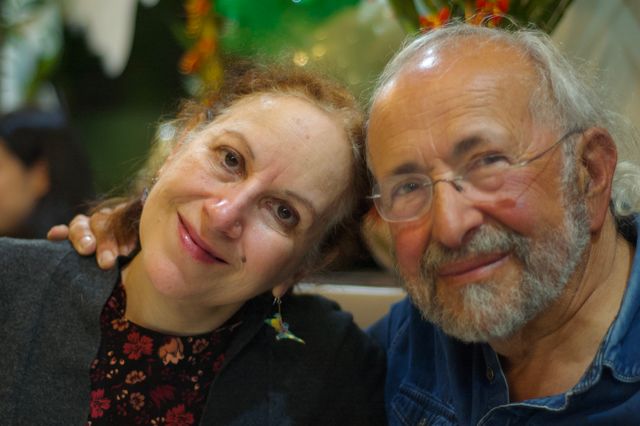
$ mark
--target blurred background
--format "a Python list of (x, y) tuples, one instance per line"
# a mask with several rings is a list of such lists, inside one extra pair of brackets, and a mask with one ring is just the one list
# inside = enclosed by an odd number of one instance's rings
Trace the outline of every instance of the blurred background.
[[(472, 22), (488, 21), (490, 25), (507, 25), (511, 22), (532, 23), (550, 33), (566, 52), (579, 59), (608, 90), (612, 106), (636, 123), (640, 122), (640, 0), (511, 0), (431, 1), (425, 0), (41, 0), (3, 0), (0, 12), (0, 111), (4, 114), (26, 106), (61, 112), (74, 130), (78, 142), (86, 152), (94, 193), (100, 195), (127, 182), (147, 151), (158, 120), (174, 113), (179, 99), (194, 94), (203, 86), (214, 86), (224, 77), (219, 63), (230, 55), (262, 55), (292, 61), (298, 66), (319, 68), (345, 82), (365, 105), (376, 76), (406, 36), (436, 27), (452, 19), (465, 19)], [(385, 247), (378, 244), (380, 264), (385, 265)]]

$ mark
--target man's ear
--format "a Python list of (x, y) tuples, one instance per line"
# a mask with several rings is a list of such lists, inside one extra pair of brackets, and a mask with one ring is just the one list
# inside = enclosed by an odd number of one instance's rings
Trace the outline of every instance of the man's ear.
[(585, 198), (590, 219), (590, 232), (598, 231), (602, 226), (610, 205), (613, 178), (617, 162), (617, 150), (614, 142), (608, 131), (602, 128), (590, 128), (584, 132), (577, 153), (582, 163), (579, 167), (579, 187)]
[(51, 183), (49, 168), (49, 163), (45, 160), (41, 159), (36, 161), (28, 170), (28, 174), (29, 188), (34, 199), (40, 199), (50, 191)]

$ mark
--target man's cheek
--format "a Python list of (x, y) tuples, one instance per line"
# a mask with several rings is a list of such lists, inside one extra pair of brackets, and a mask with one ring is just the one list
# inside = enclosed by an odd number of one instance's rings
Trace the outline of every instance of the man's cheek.
[(420, 264), (428, 243), (428, 239), (425, 231), (415, 227), (408, 227), (402, 224), (399, 225), (391, 224), (391, 231), (394, 247), (396, 265), (405, 278), (415, 278), (419, 276), (420, 272)]

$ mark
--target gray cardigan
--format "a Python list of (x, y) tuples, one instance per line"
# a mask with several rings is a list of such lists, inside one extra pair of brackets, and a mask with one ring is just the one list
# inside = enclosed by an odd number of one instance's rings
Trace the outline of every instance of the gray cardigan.
[[(339, 310), (335, 303), (314, 296), (290, 296), (283, 301), (283, 314), (295, 333), (306, 340), (306, 346), (288, 340), (276, 342), (274, 331), (262, 322), (272, 311), (271, 297), (263, 295), (248, 302), (247, 313), (227, 352), (224, 366), (212, 385), (201, 421), (202, 425), (372, 425), (385, 423), (383, 403), (384, 354), (352, 321), (350, 315)], [(0, 358), (0, 424), (8, 425), (85, 425), (88, 418), (90, 388), (89, 367), (97, 352), (100, 342), (99, 318), (102, 308), (119, 278), (119, 269), (101, 271), (92, 258), (78, 256), (69, 244), (0, 238), (0, 341), (6, 349)]]

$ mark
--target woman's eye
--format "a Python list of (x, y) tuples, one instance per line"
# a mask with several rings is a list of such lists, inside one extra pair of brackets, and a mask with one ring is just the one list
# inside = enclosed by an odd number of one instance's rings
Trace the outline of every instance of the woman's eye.
[(289, 228), (291, 228), (297, 225), (299, 221), (299, 217), (297, 212), (290, 206), (284, 203), (280, 202), (274, 202), (270, 204), (272, 211), (278, 222)]
[(229, 149), (223, 149), (221, 153), (222, 157), (221, 158), (222, 165), (227, 169), (236, 174), (240, 174), (244, 173), (244, 161), (241, 155), (236, 152)]

